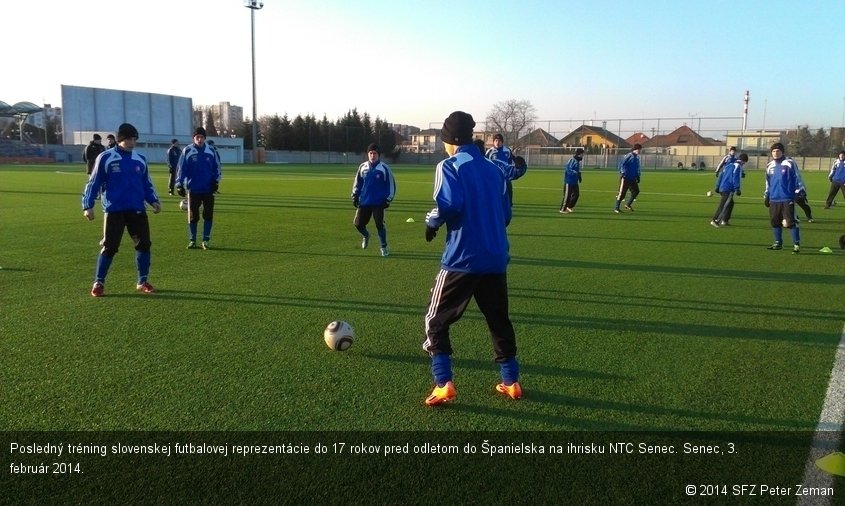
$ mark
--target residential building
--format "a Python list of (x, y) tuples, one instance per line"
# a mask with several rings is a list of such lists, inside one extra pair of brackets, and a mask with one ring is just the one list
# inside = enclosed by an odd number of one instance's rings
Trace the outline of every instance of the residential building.
[(592, 148), (629, 148), (631, 145), (624, 139), (602, 127), (597, 127), (590, 125), (582, 125), (577, 128), (565, 136), (558, 142), (558, 146), (565, 147), (583, 147), (589, 151)]
[(644, 152), (649, 153), (699, 157), (723, 155), (725, 150), (725, 142), (701, 136), (685, 124), (668, 134), (655, 136), (642, 145)]

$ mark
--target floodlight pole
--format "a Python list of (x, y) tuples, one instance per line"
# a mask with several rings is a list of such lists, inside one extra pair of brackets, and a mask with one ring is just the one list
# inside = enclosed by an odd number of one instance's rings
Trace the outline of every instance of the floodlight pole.
[(257, 127), (257, 113), (256, 70), (255, 45), (255, 11), (262, 9), (264, 5), (263, 1), (257, 0), (244, 0), (244, 6), (251, 10), (251, 46), (252, 68), (252, 99), (253, 103), (252, 114), (252, 141), (253, 163), (255, 163), (255, 154), (258, 148), (257, 144), (258, 140)]

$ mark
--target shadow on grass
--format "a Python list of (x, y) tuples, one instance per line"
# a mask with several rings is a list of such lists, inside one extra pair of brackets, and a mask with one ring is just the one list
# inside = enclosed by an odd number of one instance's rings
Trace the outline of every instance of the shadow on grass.
[[(739, 425), (753, 426), (748, 430), (813, 430), (816, 422), (786, 419), (768, 418), (739, 414), (707, 412), (687, 409), (671, 408), (647, 404), (591, 399), (536, 390), (525, 389), (523, 399), (516, 401), (500, 398), (502, 403), (519, 404), (519, 409), (462, 404), (459, 400), (438, 409), (448, 409), (496, 418), (511, 418), (517, 421), (529, 421), (560, 429), (631, 431), (662, 431), (699, 430), (702, 421), (721, 422), (734, 426)], [(648, 418), (641, 423), (629, 423), (617, 421), (612, 418), (630, 418), (630, 414)], [(552, 408), (557, 414), (533, 411), (531, 405), (547, 406)], [(585, 418), (584, 411), (588, 411), (590, 418)], [(682, 423), (683, 419), (689, 420), (688, 424)]]
[[(565, 368), (534, 364), (521, 363), (521, 368), (530, 369), (531, 374), (591, 380), (627, 381), (632, 379), (619, 375), (580, 369)], [(371, 353), (360, 353), (361, 356), (378, 360), (417, 365), (424, 367), (430, 364), (430, 359), (422, 351), (420, 355), (406, 355)], [(488, 361), (453, 357), (452, 362), (454, 368), (486, 371), (495, 370), (497, 366), (492, 360)]]
[[(814, 320), (823, 319), (841, 322), (841, 312), (802, 307), (798, 308), (739, 303), (733, 302), (728, 306), (717, 300), (702, 300), (656, 297), (638, 295), (634, 300), (626, 302), (626, 306), (674, 310), (688, 310), (704, 312), (712, 316), (714, 310), (722, 314), (746, 314), (758, 316), (768, 315), (782, 317), (791, 314), (794, 318)], [(536, 288), (523, 288), (510, 285), (509, 290), (511, 300), (519, 298), (565, 302), (570, 301), (582, 304), (596, 304), (603, 305), (617, 303), (619, 295), (615, 294), (601, 294), (563, 290), (556, 290)]]
[(676, 267), (661, 265), (637, 265), (622, 263), (591, 262), (568, 259), (551, 259), (520, 257), (511, 257), (511, 264), (517, 265), (566, 268), (571, 269), (595, 269), (603, 271), (615, 271), (651, 273), (657, 275), (685, 275), (719, 279), (736, 279), (746, 281), (783, 282), (802, 284), (818, 284), (841, 285), (840, 277), (827, 274), (803, 274), (799, 276), (792, 272), (756, 272), (741, 270), (719, 269), (713, 269), (694, 267)]
[(511, 316), (512, 320), (526, 325), (543, 325), (568, 329), (602, 330), (618, 334), (661, 334), (669, 336), (696, 338), (719, 338), (749, 340), (778, 341), (828, 346), (835, 345), (839, 339), (839, 335), (828, 335), (806, 331), (789, 330), (782, 333), (774, 332), (770, 329), (747, 327), (710, 325), (698, 323), (639, 321), (628, 319), (608, 319), (579, 316), (571, 317), (557, 317), (541, 314), (512, 312)]
[[(159, 290), (149, 299), (176, 300), (189, 300), (219, 302), (229, 304), (239, 304), (299, 307), (311, 309), (325, 309), (358, 311), (372, 305), (372, 301), (362, 301), (312, 298), (304, 298), (300, 296), (262, 295), (251, 294), (217, 293), (180, 290)], [(372, 312), (420, 316), (424, 314), (424, 307), (416, 305), (407, 305), (384, 303), (380, 303), (378, 307), (370, 310)], [(120, 294), (112, 295), (106, 294), (110, 297), (137, 296), (139, 294)]]
[[(594, 410), (607, 411), (623, 413), (634, 413), (653, 416), (687, 418), (693, 420), (723, 421), (732, 424), (745, 424), (763, 426), (774, 428), (804, 430), (811, 430), (815, 428), (816, 422), (789, 419), (767, 418), (739, 414), (706, 412), (695, 410), (676, 408), (670, 408), (648, 404), (592, 399), (548, 392), (529, 390), (526, 395), (536, 402)], [(642, 429), (655, 428), (655, 425), (649, 424), (641, 427)], [(672, 424), (671, 429), (678, 429), (677, 424)]]

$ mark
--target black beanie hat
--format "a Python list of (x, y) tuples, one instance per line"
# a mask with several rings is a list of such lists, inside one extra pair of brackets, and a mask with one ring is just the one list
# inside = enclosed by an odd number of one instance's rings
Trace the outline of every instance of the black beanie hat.
[(454, 145), (463, 145), (472, 143), (473, 139), (473, 129), (476, 124), (471, 115), (462, 111), (455, 111), (447, 117), (441, 130), (441, 139), (446, 143)]
[(194, 132), (194, 136), (200, 135), (204, 137), (207, 137), (206, 130), (202, 127), (197, 127)]
[(95, 133), (94, 135), (93, 133), (93, 140), (102, 140), (102, 138), (99, 133)]
[(501, 133), (497, 133), (493, 136), (493, 140), (500, 140), (504, 142), (504, 139), (502, 134)]
[(775, 143), (771, 146), (770, 151), (777, 149), (782, 150), (780, 151), (785, 152), (784, 146), (782, 143), (778, 142), (779, 143)]
[(637, 143), (633, 145), (632, 151), (641, 150), (642, 148), (641, 144)]
[(579, 156), (584, 154), (584, 152), (585, 152), (583, 148), (577, 148), (575, 151), (575, 156)]
[(132, 124), (124, 123), (119, 126), (117, 134), (117, 141), (120, 142), (125, 139), (133, 137), (137, 139), (140, 136), (137, 130)]
[(380, 154), (380, 150), (378, 145), (376, 143), (372, 143), (368, 145), (367, 149), (367, 153), (374, 151)]

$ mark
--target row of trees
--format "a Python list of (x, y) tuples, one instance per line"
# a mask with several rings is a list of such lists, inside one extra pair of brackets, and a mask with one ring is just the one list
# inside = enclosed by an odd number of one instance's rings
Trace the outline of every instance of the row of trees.
[[(269, 150), (292, 151), (325, 151), (353, 153), (359, 154), (364, 152), (369, 144), (374, 142), (378, 144), (383, 155), (394, 158), (398, 156), (397, 135), (387, 123), (379, 118), (372, 120), (368, 113), (361, 114), (354, 108), (336, 121), (329, 121), (325, 115), (318, 121), (314, 115), (296, 116), (292, 121), (287, 114), (283, 116), (276, 115), (259, 118), (259, 147), (264, 147)], [(231, 134), (243, 138), (245, 149), (252, 149), (252, 121), (245, 121)], [(206, 111), (206, 131), (211, 136), (218, 135), (214, 116)]]
[(822, 127), (814, 133), (806, 126), (801, 126), (794, 135), (790, 135), (787, 140), (788, 145), (787, 152), (792, 157), (798, 156), (817, 157), (835, 156), (840, 151), (845, 148), (845, 138), (840, 134), (834, 137)]

